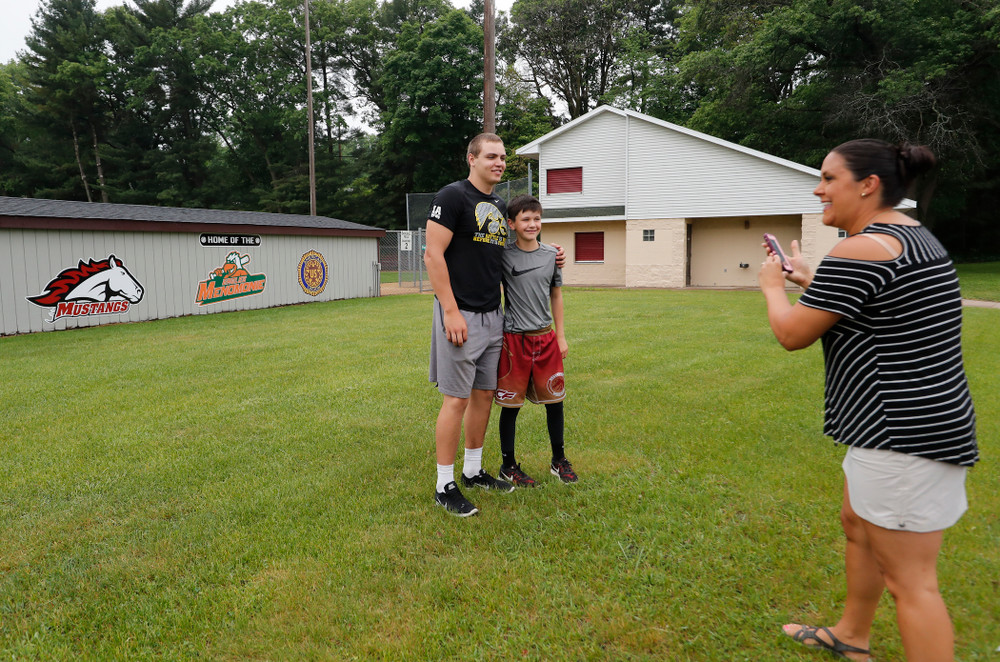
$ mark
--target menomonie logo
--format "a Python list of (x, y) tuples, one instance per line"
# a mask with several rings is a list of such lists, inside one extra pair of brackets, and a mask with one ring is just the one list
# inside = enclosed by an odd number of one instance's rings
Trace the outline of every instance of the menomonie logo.
[(222, 266), (213, 270), (206, 281), (200, 282), (196, 302), (200, 305), (205, 305), (261, 293), (265, 289), (266, 275), (262, 274), (251, 275), (244, 267), (251, 261), (250, 256), (234, 251), (227, 256), (226, 260)]
[(33, 304), (51, 309), (50, 323), (64, 317), (78, 317), (127, 313), (132, 305), (142, 300), (144, 288), (125, 267), (123, 261), (110, 254), (107, 259), (96, 261), (91, 257), (87, 262), (79, 261), (78, 266), (64, 269), (46, 285), (42, 294), (25, 298)]

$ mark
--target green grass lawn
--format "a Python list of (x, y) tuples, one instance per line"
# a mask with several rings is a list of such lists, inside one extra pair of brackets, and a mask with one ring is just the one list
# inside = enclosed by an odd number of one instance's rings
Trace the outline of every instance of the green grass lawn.
[(410, 271), (405, 271), (401, 272), (395, 271), (380, 271), (380, 282), (394, 284), (400, 282), (412, 282), (415, 278), (414, 272)]
[(958, 273), (963, 297), (989, 301), (1000, 301), (1000, 262), (988, 262), (986, 263), (973, 263), (957, 264), (956, 269)]
[(382, 271), (380, 274), (380, 282), (383, 284), (399, 285), (416, 289), (422, 280), (424, 288), (429, 290), (429, 279), (426, 272), (420, 273), (413, 271), (404, 271), (400, 272), (394, 271)]
[[(0, 338), (0, 659), (655, 660), (826, 660), (783, 637), (779, 625), (789, 621), (828, 623), (837, 618), (844, 593), (839, 510), (842, 450), (822, 436), (822, 359), (819, 347), (788, 354), (772, 339), (757, 292), (569, 290), (565, 292), (568, 341), (567, 451), (582, 482), (564, 487), (548, 474), (544, 408), (529, 405), (518, 419), (521, 466), (541, 479), (542, 488), (505, 495), (474, 493), (481, 515), (462, 521), (434, 505), (434, 419), (441, 399), (426, 377), (430, 297), (392, 297), (326, 303)], [(958, 660), (997, 660), (997, 579), (1000, 575), (1000, 472), (995, 471), (1000, 405), (998, 310), (966, 309), (965, 346), (984, 460), (969, 476), (970, 512), (946, 536), (940, 567), (942, 588), (955, 622)], [(883, 662), (903, 657), (888, 596), (874, 624), (874, 654)], [(491, 473), (499, 464), (495, 411), (484, 459)]]

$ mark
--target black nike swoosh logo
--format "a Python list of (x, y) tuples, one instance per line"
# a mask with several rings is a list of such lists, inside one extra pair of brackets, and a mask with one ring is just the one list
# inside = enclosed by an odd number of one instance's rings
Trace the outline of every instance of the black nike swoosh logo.
[(512, 268), (511, 274), (516, 277), (535, 270), (542, 267), (537, 265), (536, 267), (530, 268), (519, 272), (516, 268)]

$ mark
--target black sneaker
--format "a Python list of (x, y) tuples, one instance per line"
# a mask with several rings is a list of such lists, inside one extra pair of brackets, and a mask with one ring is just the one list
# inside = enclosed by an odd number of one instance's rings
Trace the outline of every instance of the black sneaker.
[(501, 466), (498, 474), (498, 478), (509, 482), (516, 487), (536, 487), (536, 481), (522, 470), (519, 464), (515, 464), (512, 466)]
[(552, 463), (550, 469), (552, 474), (558, 476), (563, 483), (574, 483), (578, 481), (578, 478), (569, 460), (565, 457)]
[(435, 502), (439, 505), (445, 508), (448, 512), (461, 517), (467, 517), (478, 513), (478, 509), (470, 502), (466, 499), (459, 489), (456, 481), (451, 481), (445, 487), (444, 492), (435, 492)]
[(463, 472), (461, 480), (464, 487), (477, 487), (488, 490), (495, 490), (505, 492), (511, 492), (515, 489), (513, 485), (505, 481), (495, 479), (482, 469), (480, 469), (479, 473), (471, 478), (466, 477)]

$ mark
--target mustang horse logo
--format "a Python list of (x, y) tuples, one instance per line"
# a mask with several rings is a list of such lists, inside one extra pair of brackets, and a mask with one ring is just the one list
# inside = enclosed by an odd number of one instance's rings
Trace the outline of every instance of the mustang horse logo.
[(125, 267), (123, 262), (111, 254), (106, 260), (95, 261), (92, 257), (88, 262), (79, 261), (78, 266), (65, 269), (46, 285), (42, 294), (26, 297), (28, 301), (38, 306), (52, 308), (52, 313), (49, 322), (65, 317), (89, 316), (107, 314), (122, 314), (128, 312), (130, 306), (142, 300), (144, 288)]

